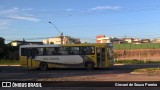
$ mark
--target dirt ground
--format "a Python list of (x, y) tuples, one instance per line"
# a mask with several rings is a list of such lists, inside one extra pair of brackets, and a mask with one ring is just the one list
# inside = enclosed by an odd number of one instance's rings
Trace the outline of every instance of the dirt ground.
[(114, 50), (114, 56), (116, 60), (143, 60), (152, 61), (156, 61), (160, 60), (160, 49), (134, 49), (136, 50), (132, 49), (134, 50)]

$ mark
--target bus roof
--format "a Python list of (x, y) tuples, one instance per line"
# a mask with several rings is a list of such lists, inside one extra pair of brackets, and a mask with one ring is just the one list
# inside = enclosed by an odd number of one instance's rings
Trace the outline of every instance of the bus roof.
[(105, 46), (110, 45), (108, 46), (112, 45), (108, 43), (82, 43), (80, 44), (54, 44), (40, 45), (24, 45), (20, 46), (20, 48), (24, 48), (37, 47), (55, 47), (68, 46), (102, 46), (107, 45)]
[(37, 47), (61, 47), (61, 45), (59, 44), (49, 44), (47, 45), (24, 45), (20, 46), (20, 48), (24, 48)]

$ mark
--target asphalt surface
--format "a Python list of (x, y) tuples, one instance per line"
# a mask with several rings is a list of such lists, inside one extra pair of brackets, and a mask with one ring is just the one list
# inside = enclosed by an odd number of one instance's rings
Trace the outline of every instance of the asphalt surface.
[(145, 81), (160, 81), (160, 79), (159, 74), (132, 74), (131, 72), (136, 69), (145, 68), (160, 67), (160, 64), (134, 64), (132, 65), (116, 65), (110, 68), (106, 69), (98, 69), (87, 71), (89, 70), (81, 69), (52, 69), (45, 71), (43, 71), (35, 69), (28, 69), (18, 66), (0, 66), (0, 80), (3, 81), (13, 80), (16, 81)]
[[(146, 68), (151, 68), (156, 67), (154, 68), (160, 67), (160, 64), (136, 64), (132, 65), (116, 65), (110, 68), (106, 69), (98, 69), (87, 71), (89, 70), (81, 69), (52, 69), (45, 71), (43, 71), (35, 69), (28, 69), (18, 66), (0, 66), (0, 81), (111, 81), (115, 82), (120, 81), (160, 81), (160, 74), (132, 74), (133, 70), (137, 69)], [(156, 90), (160, 89), (160, 87), (108, 87), (106, 84), (106, 87), (52, 87), (34, 88), (0, 88), (0, 90), (13, 90), (11, 89), (17, 90), (15, 89), (19, 90), (23, 89), (24, 90), (45, 90), (69, 90), (103, 90), (136, 90)]]

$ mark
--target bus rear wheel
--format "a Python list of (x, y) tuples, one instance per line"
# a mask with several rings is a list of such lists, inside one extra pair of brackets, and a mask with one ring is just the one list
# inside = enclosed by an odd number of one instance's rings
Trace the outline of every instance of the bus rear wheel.
[(88, 62), (85, 64), (85, 68), (88, 70), (93, 70), (94, 68), (94, 63), (90, 62)]
[(42, 70), (47, 70), (48, 68), (48, 64), (44, 62), (41, 62), (39, 68)]

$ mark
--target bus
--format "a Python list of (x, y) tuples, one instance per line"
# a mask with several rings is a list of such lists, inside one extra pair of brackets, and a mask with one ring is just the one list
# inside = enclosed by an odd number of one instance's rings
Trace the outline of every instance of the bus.
[(24, 45), (20, 46), (19, 52), (20, 58), (20, 63), (22, 67), (31, 68), (38, 68), (42, 70), (46, 70), (50, 68), (85, 68), (89, 70), (91, 70), (95, 68), (106, 68), (110, 67), (114, 65), (113, 50), (113, 45), (110, 43), (84, 43), (80, 44), (59, 44), (41, 45)]

